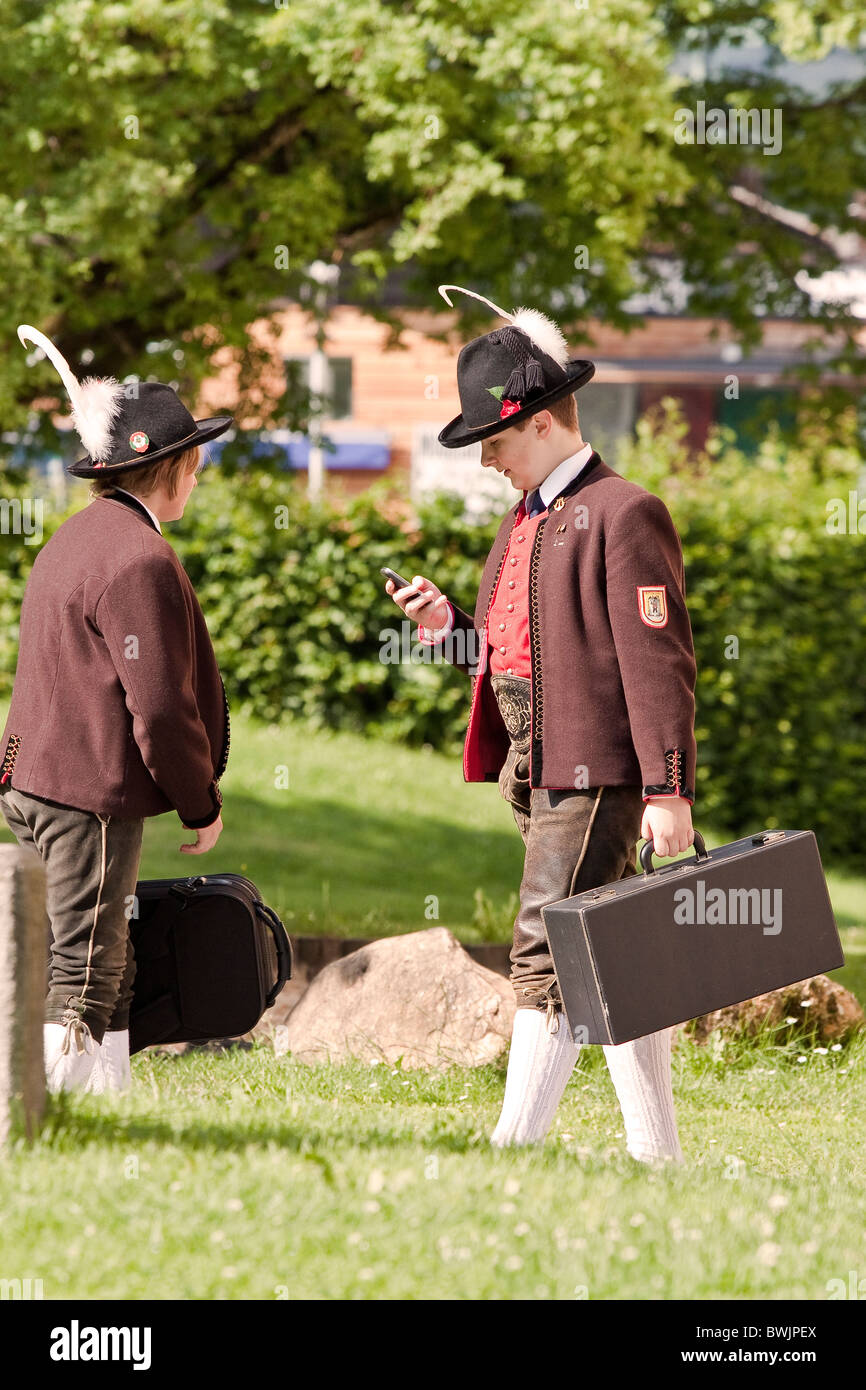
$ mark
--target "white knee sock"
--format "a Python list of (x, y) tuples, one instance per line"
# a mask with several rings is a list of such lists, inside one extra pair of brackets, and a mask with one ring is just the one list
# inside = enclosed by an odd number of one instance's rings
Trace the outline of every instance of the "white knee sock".
[(546, 1012), (535, 1008), (518, 1008), (515, 1014), (502, 1111), (490, 1141), (495, 1145), (530, 1143), (543, 1139), (549, 1128), (580, 1051), (580, 1044), (575, 1044), (563, 1014), (559, 1014), (559, 1026), (557, 1032), (549, 1033)]
[(625, 1122), (627, 1150), (634, 1158), (645, 1161), (661, 1158), (670, 1158), (677, 1162), (683, 1161), (674, 1112), (671, 1076), (671, 1029), (666, 1029), (617, 1046), (605, 1045), (603, 1050)]
[(131, 1075), (129, 1045), (129, 1030), (105, 1032), (102, 1048), (106, 1090), (124, 1092), (131, 1088)]

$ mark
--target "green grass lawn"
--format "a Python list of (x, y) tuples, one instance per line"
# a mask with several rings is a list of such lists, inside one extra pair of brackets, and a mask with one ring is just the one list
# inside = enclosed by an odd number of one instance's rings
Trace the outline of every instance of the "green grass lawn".
[(863, 1193), (866, 1182), (866, 1126), (862, 1080), (866, 1043), (797, 1060), (797, 1050), (678, 1047), (674, 1053), (674, 1086), (686, 1165), (653, 1171), (626, 1155), (619, 1110), (600, 1048), (584, 1048), (545, 1145), (499, 1152), (488, 1144), (502, 1098), (504, 1071), (501, 1066), (433, 1073), (357, 1064), (310, 1069), (265, 1047), (172, 1056), (149, 1053), (133, 1060), (136, 1091), (128, 1098), (63, 1097), (56, 1100), (41, 1139), (0, 1156), (4, 1203), (1, 1276), (42, 1279), (44, 1298), (199, 1299), (827, 1299), (829, 1280), (866, 1276)]
[[(826, 1298), (828, 1280), (866, 1277), (862, 1194), (866, 1183), (865, 1038), (834, 1051), (724, 1045), (719, 1038), (706, 1048), (686, 1044), (674, 1053), (674, 1082), (685, 1167), (653, 1172), (627, 1157), (617, 1103), (600, 1048), (585, 1047), (544, 1146), (501, 1153), (488, 1144), (504, 1093), (505, 1064), (441, 1074), (359, 1064), (309, 1069), (267, 1048), (135, 1057), (132, 1097), (54, 1097), (40, 1138), (0, 1154), (4, 1202), (0, 1278), (42, 1278), (45, 1298), (603, 1299)], [(249, 874), (293, 931), (377, 935), (446, 924), (463, 941), (509, 938), (522, 862), (522, 840), (495, 785), (464, 784), (459, 759), (290, 724), (270, 729), (236, 717), (225, 794), (225, 832), (215, 853), (194, 860), (177, 853), (185, 834), (173, 814), (146, 823), (143, 878), (231, 870)], [(866, 1000), (866, 880), (830, 873), (829, 884), (849, 963), (836, 976)], [(424, 915), (430, 897), (438, 899), (438, 917)], [(288, 767), (288, 787), (278, 787), (279, 767)]]

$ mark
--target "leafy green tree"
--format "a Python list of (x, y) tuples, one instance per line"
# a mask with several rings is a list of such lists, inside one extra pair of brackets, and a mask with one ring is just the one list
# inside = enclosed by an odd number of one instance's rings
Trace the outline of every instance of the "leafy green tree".
[[(399, 301), (441, 307), (434, 288), (443, 279), (478, 286), (498, 302), (548, 305), (579, 332), (590, 316), (626, 325), (625, 303), (635, 288), (659, 283), (658, 254), (679, 255), (691, 292), (691, 310), (725, 315), (747, 336), (766, 312), (814, 313), (793, 275), (804, 264), (820, 271), (836, 261), (833, 248), (741, 198), (741, 189), (807, 216), (816, 228), (860, 229), (851, 194), (863, 186), (864, 83), (853, 82), (820, 99), (808, 97), (776, 69), (684, 81), (671, 70), (674, 55), (731, 41), (752, 30), (795, 59), (817, 56), (832, 43), (861, 44), (863, 21), (852, 0), (826, 0), (818, 22), (789, 0), (531, 0), (111, 0), (6, 0), (0, 64), (0, 299), (6, 356), (0, 395), (6, 428), (20, 427), (35, 388), (57, 381), (48, 366), (29, 371), (13, 330), (23, 320), (51, 331), (76, 367), (158, 376), (194, 390), (222, 347), (238, 354), (243, 407), (292, 424), (306, 404), (295, 390), (261, 401), (263, 357), (251, 345), (248, 324), (313, 294), (305, 269), (316, 257), (340, 264), (345, 293), (388, 320)], [(675, 111), (698, 100), (783, 107), (786, 135), (779, 155), (767, 158), (758, 146), (677, 144)], [(848, 366), (856, 368), (850, 316), (827, 308), (815, 320), (840, 327)], [(488, 324), (490, 318), (460, 304), (467, 330)]]

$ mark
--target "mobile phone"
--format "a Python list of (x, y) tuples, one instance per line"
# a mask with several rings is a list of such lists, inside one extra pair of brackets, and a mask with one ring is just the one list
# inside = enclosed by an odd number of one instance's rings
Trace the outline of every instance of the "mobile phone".
[(388, 567), (381, 567), (380, 572), (393, 581), (397, 589), (408, 587), (415, 587), (411, 582), (403, 578), (394, 570)]

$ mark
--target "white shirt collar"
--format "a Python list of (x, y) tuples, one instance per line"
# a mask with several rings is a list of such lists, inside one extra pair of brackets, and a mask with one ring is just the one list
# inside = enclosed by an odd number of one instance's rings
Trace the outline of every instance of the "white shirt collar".
[(143, 500), (143, 499), (125, 489), (115, 486), (115, 490), (124, 493), (129, 496), (134, 496), (136, 501), (146, 510), (153, 521), (158, 532), (162, 535), (160, 521)]
[(566, 485), (575, 479), (585, 466), (593, 452), (591, 444), (585, 443), (581, 449), (558, 464), (540, 484), (538, 489), (541, 500), (545, 507), (561, 492)]

